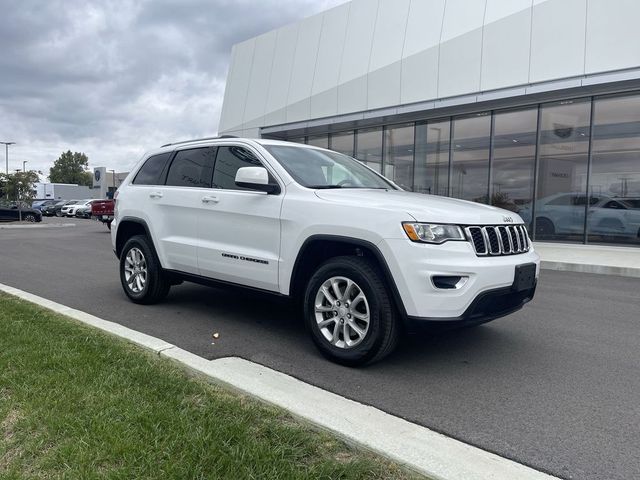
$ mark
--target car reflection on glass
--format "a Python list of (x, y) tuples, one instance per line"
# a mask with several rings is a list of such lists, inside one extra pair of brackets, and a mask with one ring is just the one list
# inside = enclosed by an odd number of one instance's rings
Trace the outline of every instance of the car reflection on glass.
[[(640, 241), (640, 197), (612, 197), (604, 195), (591, 195), (589, 199), (587, 226), (589, 235), (615, 236), (624, 237), (628, 240)], [(557, 235), (582, 235), (584, 231), (585, 217), (586, 195), (577, 193), (560, 193), (537, 199), (536, 204), (535, 228), (536, 238), (543, 239)], [(525, 219), (531, 219), (531, 204), (527, 204), (520, 209), (518, 213)]]

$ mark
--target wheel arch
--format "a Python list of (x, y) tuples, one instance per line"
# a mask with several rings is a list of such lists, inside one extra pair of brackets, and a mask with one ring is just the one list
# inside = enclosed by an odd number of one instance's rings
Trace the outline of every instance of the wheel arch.
[(146, 235), (149, 239), (155, 251), (155, 247), (150, 230), (146, 222), (141, 219), (133, 217), (124, 217), (117, 223), (117, 229), (115, 247), (115, 252), (117, 257), (120, 258), (122, 250), (128, 239), (136, 235)]
[(311, 236), (305, 240), (298, 252), (289, 282), (289, 295), (295, 299), (301, 299), (307, 283), (319, 265), (331, 258), (344, 255), (365, 256), (373, 260), (380, 270), (384, 281), (390, 292), (395, 306), (403, 319), (407, 319), (407, 313), (391, 271), (382, 253), (376, 245), (364, 239), (335, 235), (317, 234)]

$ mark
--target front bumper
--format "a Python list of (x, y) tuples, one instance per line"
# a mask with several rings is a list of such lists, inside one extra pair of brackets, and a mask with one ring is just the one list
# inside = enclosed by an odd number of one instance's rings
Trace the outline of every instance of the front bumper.
[[(477, 257), (470, 243), (453, 241), (438, 245), (421, 244), (402, 239), (389, 239), (381, 242), (378, 246), (387, 262), (408, 319), (413, 323), (417, 321), (432, 322), (473, 322), (478, 323), (503, 316), (520, 308), (533, 297), (535, 287), (529, 291), (517, 292), (512, 287), (514, 282), (516, 266), (531, 263), (536, 264), (536, 280), (539, 274), (539, 256), (532, 250), (522, 254), (488, 257)], [(433, 278), (438, 276), (461, 276), (466, 280), (457, 288), (451, 289), (436, 288)]]

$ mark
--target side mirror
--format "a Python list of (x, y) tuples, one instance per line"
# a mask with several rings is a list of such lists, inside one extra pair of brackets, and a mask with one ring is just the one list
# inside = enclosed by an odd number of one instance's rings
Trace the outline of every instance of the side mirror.
[(235, 178), (235, 183), (237, 186), (254, 190), (261, 191), (268, 193), (279, 193), (280, 189), (278, 185), (274, 183), (269, 183), (269, 175), (267, 170), (263, 167), (243, 167), (238, 169)]

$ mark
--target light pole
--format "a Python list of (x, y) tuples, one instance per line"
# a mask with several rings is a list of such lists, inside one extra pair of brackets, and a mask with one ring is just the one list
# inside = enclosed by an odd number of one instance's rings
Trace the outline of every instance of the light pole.
[(9, 145), (13, 145), (17, 142), (0, 142), (0, 144), (4, 144), (5, 146), (5, 151), (6, 169), (6, 173), (8, 176), (8, 149)]
[(19, 222), (22, 222), (22, 217), (21, 212), (22, 206), (20, 200), (20, 195), (22, 186), (22, 182), (18, 180), (17, 185), (17, 201), (19, 213)]
[(29, 162), (25, 160), (26, 161), (21, 162), (23, 163), (23, 173), (27, 172), (26, 171), (25, 166), (25, 164)]

